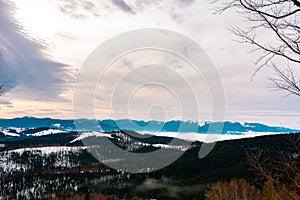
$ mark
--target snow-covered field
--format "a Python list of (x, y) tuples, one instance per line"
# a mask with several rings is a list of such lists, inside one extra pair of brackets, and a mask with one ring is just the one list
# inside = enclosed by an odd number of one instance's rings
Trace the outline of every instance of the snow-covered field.
[[(31, 167), (31, 166), (27, 164), (23, 164), (22, 162), (14, 160), (13, 157), (20, 156), (24, 153), (27, 152), (34, 156), (35, 158), (40, 157), (46, 158), (50, 156), (49, 155), (54, 153), (56, 155), (56, 159), (54, 165), (54, 166), (59, 167), (70, 167), (74, 166), (74, 163), (69, 162), (68, 156), (71, 152), (74, 153), (78, 153), (82, 150), (88, 148), (83, 146), (81, 147), (56, 146), (55, 146), (53, 147), (44, 147), (28, 148), (24, 148), (13, 150), (0, 152), (0, 171), (5, 172), (15, 171), (26, 170)], [(33, 165), (34, 164), (34, 160), (30, 161), (27, 162)]]
[(43, 155), (49, 155), (53, 153), (68, 152), (77, 152), (83, 149), (84, 149), (88, 148), (84, 146), (53, 146), (51, 147), (40, 147), (28, 148), (24, 148), (13, 150), (7, 151), (10, 153), (19, 153), (21, 154), (27, 151), (29, 151), (36, 154)]

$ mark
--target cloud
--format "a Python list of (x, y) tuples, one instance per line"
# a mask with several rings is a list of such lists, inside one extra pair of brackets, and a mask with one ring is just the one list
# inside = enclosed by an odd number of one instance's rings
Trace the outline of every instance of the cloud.
[(178, 0), (179, 2), (185, 5), (190, 5), (196, 1), (194, 0)]
[(126, 12), (132, 13), (133, 14), (135, 13), (131, 7), (123, 0), (112, 0), (112, 3), (118, 7), (122, 10)]
[(181, 23), (183, 20), (184, 13), (186, 12), (185, 7), (189, 6), (194, 3), (194, 0), (165, 0), (167, 1), (147, 0), (142, 1), (136, 0), (129, 1), (121, 0), (111, 0), (112, 4), (116, 6), (123, 11), (131, 14), (135, 14), (139, 12), (142, 12), (149, 9), (153, 8), (162, 12), (168, 13), (171, 18), (175, 21), (179, 23)]
[(12, 103), (8, 101), (2, 100), (0, 101), (0, 105), (12, 105)]
[(167, 13), (175, 21), (179, 23), (183, 21), (182, 19), (186, 10), (185, 8), (191, 5), (196, 1), (192, 0), (168, 0), (164, 1), (152, 0), (142, 0), (144, 1), (136, 0), (127, 1), (125, 0), (117, 0), (103, 1), (101, 2), (93, 0), (77, 0), (79, 1), (71, 0), (60, 0), (59, 3), (59, 10), (66, 15), (72, 18), (77, 19), (86, 19), (90, 17), (97, 16), (97, 17), (111, 15), (112, 12), (117, 11), (121, 11), (131, 15), (144, 12), (144, 11), (153, 9), (162, 12)]
[(93, 2), (84, 0), (77, 0), (79, 1), (71, 0), (63, 0), (59, 1), (60, 5), (59, 8), (61, 12), (70, 17), (76, 19), (85, 19), (91, 16), (99, 16), (99, 15), (95, 10), (96, 6)]
[(99, 10), (103, 10), (107, 9), (109, 10), (113, 10), (112, 6), (113, 7), (116, 7), (127, 13), (134, 14), (133, 8), (123, 0), (116, 0), (106, 1), (102, 3), (98, 2), (94, 2), (91, 0), (62, 0), (60, 1), (59, 2), (59, 10), (66, 15), (72, 18), (77, 19), (85, 19), (92, 16), (100, 16), (100, 14), (96, 11)]
[(18, 23), (13, 16), (15, 9), (14, 5), (5, 1), (0, 1), (0, 80), (0, 84), (4, 84), (5, 91), (8, 92), (14, 89), (16, 95), (31, 99), (31, 98), (42, 99), (50, 99), (57, 98), (62, 91), (63, 90), (64, 80), (67, 76), (64, 69), (64, 65), (50, 60), (43, 52), (47, 52), (47, 47), (40, 41), (30, 38)]
[[(232, 41), (237, 38), (225, 28), (234, 25), (248, 26), (239, 15), (233, 12), (227, 12), (222, 15), (212, 15), (212, 6), (208, 1), (180, 0), (122, 0), (131, 9), (125, 10), (111, 0), (106, 1), (88, 0), (64, 0), (44, 1), (41, 5), (39, 0), (22, 1), (14, 0), (19, 9), (16, 13), (21, 24), (28, 30), (30, 34), (45, 40), (51, 45), (51, 53), (56, 59), (68, 64), (73, 67), (74, 72), (79, 68), (87, 56), (96, 46), (112, 36), (122, 32), (147, 27), (163, 28), (179, 32), (189, 37), (203, 47), (203, 48), (213, 60), (223, 79), (226, 95), (227, 119), (237, 121), (258, 121), (272, 124), (289, 123), (291, 127), (295, 126), (299, 127), (296, 108), (299, 108), (299, 100), (295, 97), (284, 98), (285, 93), (270, 92), (266, 85), (264, 76), (273, 75), (266, 70), (260, 73), (253, 82), (248, 81), (255, 68), (253, 64), (259, 55), (253, 54), (248, 54), (249, 47)], [(14, 9), (12, 5), (2, 3), (0, 9), (0, 84), (5, 82), (6, 90), (11, 91), (0, 98), (14, 103), (14, 109), (6, 109), (4, 104), (1, 111), (2, 115), (10, 116), (31, 115), (35, 112), (39, 116), (55, 116), (59, 118), (63, 116), (68, 116), (73, 112), (60, 110), (73, 104), (57, 101), (53, 104), (41, 104), (31, 99), (50, 98), (57, 98), (64, 84), (63, 80), (65, 68), (61, 65), (45, 58), (42, 52), (47, 51), (46, 47), (41, 43), (28, 38), (24, 31), (12, 17)], [(154, 59), (146, 54), (129, 59), (124, 58), (124, 63), (119, 63), (121, 67), (116, 65), (108, 78), (104, 89), (97, 94), (96, 105), (99, 110), (99, 116), (108, 117), (111, 112), (110, 96), (114, 94), (114, 111), (119, 111), (125, 114), (129, 112), (140, 119), (152, 111), (151, 106), (158, 102), (173, 111), (173, 97), (166, 92), (158, 92), (163, 88), (151, 87), (143, 87), (134, 94), (127, 111), (126, 91), (131, 91), (131, 86), (139, 84), (139, 79), (152, 81), (159, 76), (168, 79), (171, 86), (183, 92), (187, 91), (183, 84), (179, 85), (175, 78), (164, 69), (154, 71), (153, 75), (147, 72), (125, 77), (115, 92), (107, 90), (115, 84), (109, 84), (114, 80), (118, 80), (128, 69), (139, 65), (138, 60), (143, 59), (150, 65)], [(175, 67), (173, 72), (188, 73), (185, 69), (185, 65), (174, 63), (163, 56), (162, 62), (158, 59), (157, 63)], [(210, 108), (206, 102), (208, 96), (200, 91), (201, 98), (199, 99), (204, 108), (200, 107), (201, 114)], [(72, 90), (63, 92), (64, 97), (72, 99)], [(32, 105), (36, 111), (26, 111), (28, 105)], [(197, 77), (189, 76), (189, 82), (196, 82)], [(210, 120), (210, 115), (200, 116), (204, 119)], [(269, 114), (269, 111), (283, 111), (279, 113)], [(14, 98), (16, 93), (22, 98)], [(56, 116), (52, 110), (59, 111)], [(50, 108), (41, 113), (41, 110), (45, 108)], [(69, 83), (71, 89), (74, 83)], [(15, 114), (10, 112), (15, 109)], [(56, 23), (52, 24), (53, 18)]]

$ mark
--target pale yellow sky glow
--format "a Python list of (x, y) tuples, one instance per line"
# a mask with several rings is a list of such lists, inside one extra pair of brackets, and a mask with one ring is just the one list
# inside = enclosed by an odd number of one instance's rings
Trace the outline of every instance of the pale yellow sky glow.
[[(178, 32), (192, 39), (204, 49), (213, 61), (222, 78), (226, 97), (226, 115), (225, 120), (236, 121), (260, 122), (275, 125), (288, 126), (292, 128), (300, 128), (300, 107), (299, 100), (292, 96), (286, 98), (283, 92), (271, 92), (266, 81), (269, 73), (268, 69), (263, 71), (251, 82), (250, 77), (255, 68), (254, 63), (258, 55), (249, 54), (250, 47), (234, 42), (235, 37), (227, 28), (232, 25), (239, 24), (245, 27), (243, 20), (235, 13), (226, 13), (221, 16), (212, 14), (210, 1), (183, 1), (179, 0), (151, 1), (127, 0), (127, 4), (117, 5), (113, 1), (81, 0), (77, 1), (67, 0), (11, 0), (15, 5), (15, 11), (12, 6), (2, 9), (9, 9), (15, 15), (6, 17), (10, 19), (14, 16), (27, 36), (22, 33), (23, 40), (35, 40), (44, 46), (35, 46), (40, 55), (35, 52), (30, 55), (26, 51), (32, 48), (25, 43), (18, 42), (25, 50), (19, 54), (31, 57), (26, 64), (34, 66), (29, 69), (22, 68), (21, 64), (10, 66), (11, 71), (7, 72), (7, 77), (13, 77), (3, 80), (10, 86), (9, 90), (0, 100), (0, 118), (9, 118), (25, 116), (68, 118), (73, 118), (72, 104), (73, 90), (77, 74), (87, 57), (101, 44), (114, 36), (124, 32), (144, 28), (161, 28)], [(101, 86), (106, 88), (102, 91), (97, 91), (98, 104), (95, 109), (98, 118), (112, 118), (112, 112), (109, 108), (109, 87)], [(142, 96), (150, 90), (154, 99), (149, 100), (151, 105), (163, 104), (169, 105), (171, 114), (178, 108), (173, 109), (176, 102), (170, 101), (170, 95), (164, 96), (150, 89), (145, 88), (136, 94)], [(113, 64), (111, 77), (117, 75), (122, 67), (132, 64), (152, 60), (145, 55), (128, 56), (127, 60), (137, 62), (128, 62), (124, 58)], [(139, 103), (148, 107), (143, 108), (130, 103), (129, 107), (136, 116), (130, 115), (136, 118), (143, 113), (149, 118), (149, 112), (154, 112), (148, 102)], [(198, 120), (210, 120), (210, 96), (203, 91), (205, 98), (201, 100), (202, 118)], [(128, 107), (114, 99), (119, 117), (128, 116)], [(32, 75), (31, 82), (26, 85), (26, 78), (21, 75), (14, 75), (21, 69)], [(56, 70), (52, 70), (50, 66), (46, 70), (41, 62), (35, 63), (39, 55), (48, 65), (54, 65)], [(122, 86), (124, 91), (129, 88), (131, 81), (125, 82)], [(7, 43), (21, 41), (21, 39), (16, 40), (12, 37), (7, 39)], [(42, 87), (49, 84), (54, 85), (46, 92)], [(10, 63), (17, 63), (19, 57), (6, 61)], [(9, 45), (15, 52), (18, 47), (13, 48)], [(39, 87), (39, 81), (44, 84)], [(157, 106), (157, 112), (162, 112)], [(0, 30), (0, 39), (3, 37)], [(59, 91), (53, 92), (58, 87)], [(16, 28), (16, 32), (21, 31)]]

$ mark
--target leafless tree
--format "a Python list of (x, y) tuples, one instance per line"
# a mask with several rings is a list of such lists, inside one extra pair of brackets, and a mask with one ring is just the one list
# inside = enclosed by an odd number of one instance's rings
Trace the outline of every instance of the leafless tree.
[(270, 179), (276, 184), (277, 188), (280, 188), (278, 192), (289, 197), (287, 198), (296, 200), (300, 198), (300, 183), (299, 185), (300, 177), (300, 135), (298, 134), (289, 136), (287, 141), (285, 142), (288, 148), (288, 152), (278, 152), (277, 157), (272, 157), (268, 155), (265, 150), (258, 150), (258, 152), (247, 152), (247, 160), (249, 164), (254, 171), (256, 175), (256, 181), (261, 180), (266, 180)]
[(212, 186), (205, 194), (205, 196), (206, 200), (229, 200), (227, 199), (238, 200), (243, 199), (252, 200), (261, 199), (261, 194), (259, 190), (258, 189), (251, 185), (243, 179), (235, 179), (237, 178), (233, 179), (228, 182), (219, 182)]
[[(272, 85), (275, 89), (286, 90), (288, 94), (292, 94), (300, 96), (300, 81), (294, 69), (300, 66), (300, 0), (216, 0), (216, 13), (222, 13), (227, 10), (232, 9), (236, 11), (249, 22), (249, 27), (245, 28), (237, 27), (231, 27), (230, 30), (239, 37), (239, 42), (250, 44), (254, 46), (253, 52), (259, 51), (261, 54), (256, 63), (257, 67), (252, 77), (253, 78), (263, 67), (269, 67), (274, 70), (275, 77), (270, 78)], [(263, 39), (262, 33), (267, 33), (268, 38)]]

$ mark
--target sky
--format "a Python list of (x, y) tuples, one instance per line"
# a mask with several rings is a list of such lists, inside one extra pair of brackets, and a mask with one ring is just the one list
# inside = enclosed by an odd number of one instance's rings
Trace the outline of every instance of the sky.
[[(300, 104), (299, 97), (287, 96), (283, 91), (273, 91), (268, 80), (272, 73), (269, 69), (264, 69), (251, 80), (251, 76), (255, 70), (255, 63), (260, 53), (250, 53), (253, 47), (236, 42), (237, 37), (227, 29), (232, 26), (245, 27), (250, 25), (233, 10), (226, 12), (221, 15), (212, 14), (216, 5), (207, 0), (203, 1), (187, 0), (167, 0), (163, 1), (153, 0), (108, 0), (104, 1), (92, 0), (0, 0), (0, 84), (4, 84), (6, 92), (4, 96), (0, 97), (0, 118), (10, 118), (26, 116), (64, 118), (74, 118), (74, 91), (80, 79), (81, 71), (92, 52), (104, 43), (113, 37), (126, 32), (146, 28), (166, 29), (179, 33), (192, 40), (202, 48), (213, 62), (223, 84), (225, 97), (224, 101), (225, 109), (224, 120), (229, 121), (252, 122), (259, 122), (271, 125), (286, 126), (293, 128), (300, 128)], [(96, 88), (87, 87), (82, 90), (94, 91), (94, 96), (90, 97), (88, 93), (84, 96), (78, 97), (80, 102), (93, 102), (94, 111), (91, 115), (100, 119), (109, 118), (125, 118), (149, 120), (153, 119), (162, 120), (180, 119), (187, 120), (212, 120), (212, 115), (214, 103), (213, 91), (209, 91), (208, 83), (216, 77), (201, 77), (194, 73), (189, 63), (167, 52), (146, 49), (129, 53), (112, 62), (107, 71), (103, 75)], [(89, 117), (92, 113), (84, 114), (85, 105), (81, 106), (82, 117)], [(89, 71), (91, 76), (96, 75), (99, 79), (99, 70)], [(267, 39), (270, 33), (262, 33), (261, 37)], [(99, 60), (95, 60), (93, 64), (98, 64)]]

